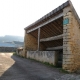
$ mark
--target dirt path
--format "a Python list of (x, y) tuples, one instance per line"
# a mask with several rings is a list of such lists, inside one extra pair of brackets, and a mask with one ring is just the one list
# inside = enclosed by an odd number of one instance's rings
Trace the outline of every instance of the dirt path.
[(22, 58), (14, 55), (13, 57), (12, 53), (0, 53), (0, 80), (80, 80), (80, 75), (73, 74), (69, 74), (61, 73), (58, 69), (47, 66), (41, 63), (38, 63), (38, 62), (27, 59)]

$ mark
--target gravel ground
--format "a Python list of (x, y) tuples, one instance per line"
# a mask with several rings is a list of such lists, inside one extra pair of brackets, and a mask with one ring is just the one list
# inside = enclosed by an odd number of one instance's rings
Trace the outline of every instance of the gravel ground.
[(44, 64), (31, 60), (23, 58), (13, 55), (11, 54), (13, 53), (0, 53), (0, 80), (80, 80), (80, 75), (78, 74), (68, 74), (60, 72), (60, 70), (52, 67), (50, 67)]

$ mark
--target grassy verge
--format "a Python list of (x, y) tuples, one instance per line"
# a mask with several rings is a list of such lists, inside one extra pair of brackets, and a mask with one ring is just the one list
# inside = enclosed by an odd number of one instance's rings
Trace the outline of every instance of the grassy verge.
[[(56, 68), (60, 68), (59, 69), (60, 72), (69, 74), (71, 73), (63, 69), (53, 65), (53, 64), (48, 63), (50, 62), (42, 62), (31, 58), (27, 58), (28, 59), (29, 59), (33, 61), (34, 61), (45, 64), (45, 65)], [(15, 52), (12, 54), (20, 57), (23, 58), (25, 58), (25, 57), (19, 55), (18, 56), (16, 52)]]
[(17, 55), (17, 53), (15, 52), (13, 52), (13, 55)]
[(30, 58), (26, 58), (32, 60), (32, 61), (36, 61), (37, 62), (42, 63), (48, 66), (59, 69), (60, 72), (63, 73), (69, 74), (71, 73), (63, 69), (53, 65), (54, 64), (51, 64), (47, 62), (43, 62)]
[(23, 56), (17, 55), (17, 53), (15, 52), (13, 52), (13, 56), (14, 55), (24, 58)]
[(59, 68), (60, 72), (69, 74), (71, 73), (61, 68), (60, 69)]
[(31, 58), (26, 58), (28, 59), (41, 63), (45, 64), (46, 65), (51, 67), (55, 67), (56, 68), (56, 66), (53, 66), (55, 65), (48, 63), (50, 62), (44, 62), (36, 60)]

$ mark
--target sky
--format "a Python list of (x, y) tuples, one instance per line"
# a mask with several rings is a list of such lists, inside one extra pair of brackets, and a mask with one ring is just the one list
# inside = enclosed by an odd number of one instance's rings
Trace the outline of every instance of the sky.
[[(46, 14), (48, 13), (62, 4), (68, 0), (0, 0), (0, 36), (10, 35), (19, 36), (24, 36), (24, 28), (31, 24), (37, 20), (42, 17)], [(79, 10), (80, 6), (80, 0), (72, 0), (70, 1), (74, 4), (73, 5), (77, 12), (79, 17), (80, 17), (80, 8)]]

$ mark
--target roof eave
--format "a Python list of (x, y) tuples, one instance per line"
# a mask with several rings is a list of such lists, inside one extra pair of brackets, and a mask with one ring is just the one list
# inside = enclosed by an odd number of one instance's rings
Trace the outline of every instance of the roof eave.
[(48, 17), (55, 14), (56, 13), (68, 6), (69, 6), (69, 1), (68, 1), (64, 3), (60, 6), (50, 12), (35, 22), (28, 26), (23, 29), (26, 30), (31, 27), (35, 24), (39, 23), (42, 19), (43, 20)]

